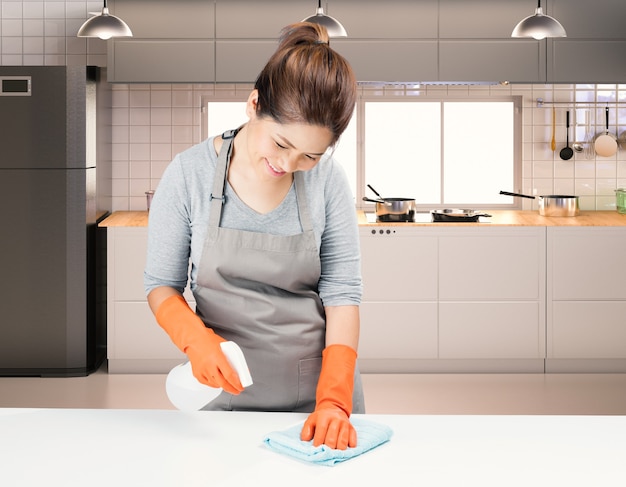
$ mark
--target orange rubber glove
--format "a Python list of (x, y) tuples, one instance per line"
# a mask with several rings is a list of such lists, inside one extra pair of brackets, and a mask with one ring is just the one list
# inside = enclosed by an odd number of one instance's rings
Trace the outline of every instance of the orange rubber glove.
[(220, 388), (232, 394), (237, 395), (244, 389), (235, 370), (231, 366), (221, 349), (220, 343), (227, 341), (214, 333), (212, 329), (206, 327), (204, 323), (189, 306), (183, 296), (175, 295), (165, 299), (159, 306), (155, 314), (157, 322), (167, 333), (173, 342), (181, 351), (187, 355), (191, 363), (193, 374), (199, 382), (215, 388)]
[(313, 446), (324, 444), (332, 448), (344, 450), (348, 447), (356, 447), (357, 441), (357, 434), (349, 419), (352, 409), (352, 397), (354, 385), (354, 373), (357, 355), (356, 351), (347, 345), (336, 344), (324, 348), (322, 355), (322, 367), (316, 393), (316, 409), (305, 421), (301, 434), (301, 438), (304, 442), (313, 439)]

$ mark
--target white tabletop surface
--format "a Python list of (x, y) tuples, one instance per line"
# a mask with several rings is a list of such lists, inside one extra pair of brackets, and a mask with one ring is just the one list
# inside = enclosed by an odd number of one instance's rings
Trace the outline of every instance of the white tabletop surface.
[(439, 486), (568, 486), (626, 486), (626, 416), (479, 416), (367, 415), (363, 418), (389, 425), (395, 431), (391, 441), (365, 454), (332, 467), (311, 465), (271, 451), (263, 446), (262, 439), (268, 432), (284, 429), (305, 419), (305, 414), (222, 412), (187, 412), (158, 410), (0, 409), (0, 486), (178, 486), (314, 486), (318, 487), (366, 485)]

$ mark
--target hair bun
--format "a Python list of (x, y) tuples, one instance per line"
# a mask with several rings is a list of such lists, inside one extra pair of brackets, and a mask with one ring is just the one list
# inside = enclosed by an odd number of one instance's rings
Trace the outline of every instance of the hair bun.
[(279, 41), (279, 49), (287, 48), (293, 46), (301, 44), (319, 45), (324, 44), (329, 45), (329, 38), (328, 33), (325, 27), (321, 25), (309, 22), (300, 22), (289, 25), (282, 30)]

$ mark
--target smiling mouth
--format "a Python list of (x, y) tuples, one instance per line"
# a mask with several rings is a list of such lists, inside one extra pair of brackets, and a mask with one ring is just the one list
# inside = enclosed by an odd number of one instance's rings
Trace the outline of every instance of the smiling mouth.
[(277, 176), (281, 176), (285, 174), (285, 171), (282, 171), (278, 169), (270, 163), (268, 162), (270, 161), (266, 161), (267, 165), (272, 173)]

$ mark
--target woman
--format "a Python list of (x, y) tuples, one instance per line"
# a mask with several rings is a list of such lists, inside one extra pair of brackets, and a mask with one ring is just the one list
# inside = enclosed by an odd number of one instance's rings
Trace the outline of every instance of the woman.
[[(204, 410), (310, 411), (300, 438), (340, 449), (356, 446), (356, 433), (349, 420), (351, 412), (364, 412), (362, 389), (356, 363), (359, 329), (359, 306), (361, 295), (360, 260), (355, 209), (347, 180), (339, 165), (324, 153), (336, 143), (350, 121), (356, 99), (356, 82), (349, 64), (329, 47), (326, 29), (315, 24), (299, 23), (284, 28), (279, 46), (259, 76), (245, 106), (249, 121), (238, 129), (210, 138), (176, 156), (165, 172), (151, 204), (145, 283), (149, 304), (159, 324), (188, 357), (195, 377), (201, 382), (225, 391)], [(254, 383), (244, 390), (218, 344), (231, 339), (243, 349)], [(195, 314), (181, 294), (186, 285), (189, 260), (191, 260), (191, 287), (197, 305)]]

